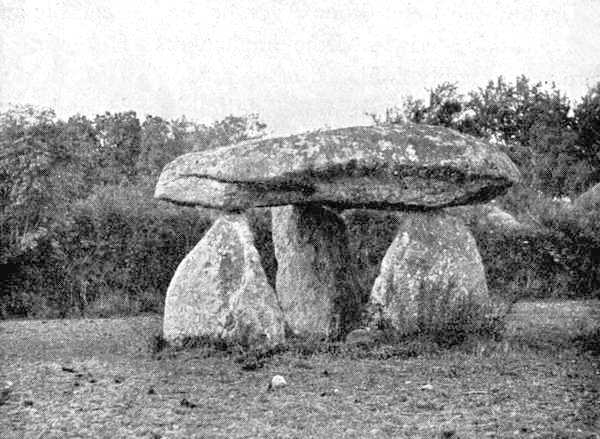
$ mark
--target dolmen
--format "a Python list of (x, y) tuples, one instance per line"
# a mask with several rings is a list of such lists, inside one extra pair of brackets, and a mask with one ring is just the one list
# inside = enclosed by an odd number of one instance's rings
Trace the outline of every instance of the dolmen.
[[(391, 327), (404, 333), (417, 332), (421, 323), (443, 314), (451, 317), (457, 306), (484, 304), (489, 298), (481, 259), (472, 235), (458, 218), (445, 214), (442, 208), (487, 201), (503, 193), (521, 177), (514, 163), (494, 146), (446, 128), (423, 125), (399, 125), (354, 127), (310, 132), (287, 137), (257, 140), (180, 156), (165, 167), (156, 186), (155, 197), (175, 203), (219, 209), (223, 213), (178, 268), (167, 290), (163, 327), (164, 337), (174, 344), (188, 337), (208, 337), (269, 346), (283, 343), (288, 335), (339, 339), (360, 326)], [(367, 303), (362, 298), (348, 244), (346, 226), (338, 212), (345, 209), (370, 209), (407, 212), (384, 258)], [(275, 288), (269, 285), (244, 211), (258, 207), (271, 207), (273, 244), (277, 263)]]

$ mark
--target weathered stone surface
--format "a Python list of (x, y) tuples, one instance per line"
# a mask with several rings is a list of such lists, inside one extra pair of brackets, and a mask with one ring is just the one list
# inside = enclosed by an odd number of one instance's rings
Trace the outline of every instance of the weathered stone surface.
[(253, 344), (275, 345), (284, 342), (284, 327), (282, 314), (277, 302), (277, 298), (264, 273), (247, 220), (244, 215), (227, 215), (218, 219), (192, 251), (181, 262), (168, 288), (164, 314), (163, 332), (167, 341), (176, 342), (187, 336), (204, 336)]
[(573, 204), (573, 208), (582, 211), (586, 211), (590, 213), (600, 213), (600, 184), (597, 184), (582, 194), (574, 200)]
[(513, 215), (497, 206), (491, 203), (479, 204), (474, 205), (453, 207), (446, 209), (446, 212), (463, 220), (466, 224), (477, 228), (481, 230), (487, 229), (491, 232), (497, 232), (505, 235), (520, 234), (522, 235), (535, 234), (539, 226), (530, 222), (522, 222), (516, 219)]
[(486, 220), (495, 227), (500, 228), (507, 230), (517, 230), (521, 229), (525, 226), (519, 222), (514, 216), (507, 212), (496, 206), (490, 205), (485, 215), (485, 220)]
[(442, 328), (467, 309), (488, 304), (488, 293), (483, 265), (474, 239), (469, 231), (459, 219), (442, 213), (407, 213), (402, 216), (402, 222), (397, 235), (383, 259), (379, 275), (374, 283), (369, 304), (371, 324), (385, 323), (405, 334), (416, 332), (422, 326)]
[(487, 200), (495, 197), (520, 178), (518, 170), (508, 157), (492, 145), (443, 127), (407, 124), (403, 125), (356, 127), (314, 132), (282, 138), (260, 140), (181, 156), (166, 166), (161, 175), (155, 191), (155, 197), (183, 204), (200, 205), (228, 210), (240, 210), (252, 207), (307, 203), (323, 204), (346, 208), (359, 207), (407, 209), (435, 208)]
[(278, 267), (276, 279), (276, 290), (287, 326), (294, 333), (298, 335), (320, 336), (335, 338), (342, 336), (359, 322), (359, 314), (360, 294), (348, 249), (345, 225), (339, 216), (330, 210), (314, 206), (286, 206), (272, 208), (273, 240)]

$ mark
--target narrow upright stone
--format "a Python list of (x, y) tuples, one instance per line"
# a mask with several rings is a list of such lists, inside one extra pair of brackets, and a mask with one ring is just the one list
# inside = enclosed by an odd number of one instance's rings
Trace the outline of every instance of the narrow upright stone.
[(276, 279), (276, 290), (286, 323), (291, 331), (298, 335), (319, 335), (334, 339), (342, 336), (359, 323), (360, 292), (352, 268), (344, 222), (338, 215), (330, 210), (316, 206), (286, 206), (272, 208), (273, 238), (274, 246), (278, 267)]
[(469, 310), (477, 310), (488, 303), (488, 293), (483, 264), (473, 236), (460, 219), (439, 212), (421, 213), (412, 212), (403, 214), (399, 232), (382, 260), (380, 272), (373, 286), (369, 306), (372, 322), (383, 323), (405, 334), (417, 332), (422, 328), (453, 329), (452, 325), (461, 319), (461, 314)]
[(192, 251), (186, 256), (177, 269), (167, 291), (163, 327), (164, 336), (168, 341), (177, 343), (186, 337), (201, 336), (217, 339), (231, 340), (254, 345), (275, 345), (284, 342), (284, 328), (282, 315), (275, 293), (268, 282), (260, 261), (247, 220), (244, 215), (230, 214), (218, 219)]

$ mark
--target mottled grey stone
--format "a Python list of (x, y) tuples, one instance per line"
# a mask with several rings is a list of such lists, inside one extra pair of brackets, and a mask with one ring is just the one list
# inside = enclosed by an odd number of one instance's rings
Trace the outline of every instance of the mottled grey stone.
[(598, 215), (600, 211), (600, 184), (596, 184), (596, 185), (592, 187), (575, 199), (572, 204), (572, 207), (580, 211)]
[(168, 289), (165, 306), (163, 328), (164, 336), (168, 341), (176, 343), (187, 337), (203, 336), (251, 344), (276, 345), (284, 341), (284, 324), (275, 293), (269, 284), (260, 262), (260, 257), (253, 243), (253, 237), (246, 218), (242, 215), (227, 215), (218, 219), (191, 252), (186, 256), (177, 269)]
[(475, 310), (489, 304), (487, 287), (484, 268), (474, 238), (460, 219), (438, 212), (432, 213), (407, 213), (402, 215), (398, 233), (382, 261), (379, 275), (374, 283), (368, 308), (372, 325), (387, 325), (405, 334), (413, 333), (424, 327), (444, 328), (469, 309)]
[(314, 206), (286, 206), (272, 208), (273, 241), (277, 263), (276, 290), (287, 326), (295, 335), (321, 336), (335, 339), (342, 336), (359, 322), (360, 294), (349, 252), (344, 222), (337, 214), (327, 209)]
[(539, 226), (531, 221), (523, 222), (516, 219), (513, 215), (492, 203), (480, 204), (452, 207), (444, 210), (449, 214), (455, 216), (463, 220), (468, 226), (472, 226), (479, 230), (488, 230), (491, 232), (497, 232), (506, 235), (512, 235), (516, 234), (527, 235), (532, 235), (539, 231)]
[(346, 208), (391, 208), (401, 210), (415, 208), (436, 208), (488, 200), (502, 193), (520, 178), (518, 170), (508, 157), (494, 146), (474, 138), (443, 127), (407, 124), (401, 125), (356, 127), (322, 131), (318, 131), (281, 138), (259, 140), (180, 156), (164, 168), (156, 188), (155, 197), (178, 203), (211, 207), (227, 210), (241, 210), (253, 207), (311, 203)]

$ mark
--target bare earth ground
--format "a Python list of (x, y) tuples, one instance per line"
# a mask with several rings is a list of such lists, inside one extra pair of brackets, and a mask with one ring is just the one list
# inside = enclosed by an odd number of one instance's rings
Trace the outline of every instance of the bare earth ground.
[[(231, 356), (220, 354), (206, 358), (202, 350), (154, 355), (148, 350), (149, 339), (158, 332), (162, 321), (158, 316), (118, 319), (27, 321), (0, 321), (0, 392), (4, 381), (12, 381), (11, 390), (0, 394), (0, 438), (243, 438), (293, 438), (322, 437), (327, 438), (400, 437), (479, 438), (483, 437), (600, 438), (600, 358), (594, 348), (573, 340), (578, 335), (591, 334), (600, 323), (600, 301), (525, 302), (515, 305), (504, 341), (476, 343), (443, 351), (425, 353), (412, 358), (366, 359), (327, 354), (308, 356), (287, 353), (271, 358), (263, 368), (245, 372)], [(289, 386), (268, 392), (267, 385), (274, 374), (284, 375)]]

